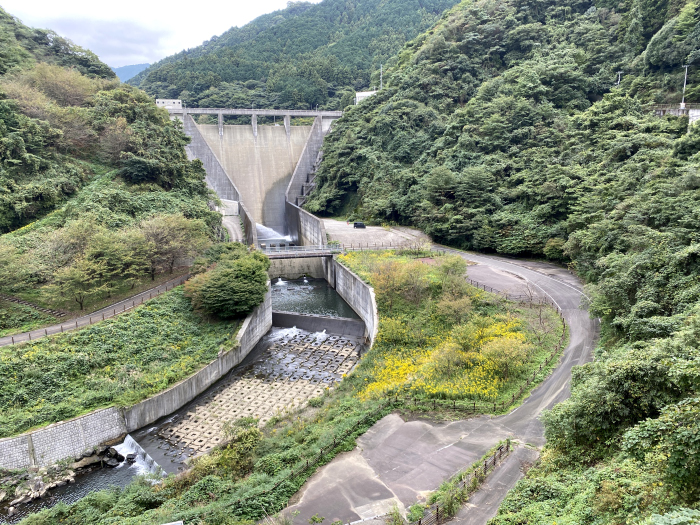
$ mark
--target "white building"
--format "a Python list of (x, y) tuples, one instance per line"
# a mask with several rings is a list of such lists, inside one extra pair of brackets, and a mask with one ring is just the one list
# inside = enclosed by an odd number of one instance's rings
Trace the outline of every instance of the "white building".
[(355, 101), (355, 105), (356, 105), (363, 100), (372, 96), (378, 92), (376, 91), (368, 91), (364, 92), (357, 92), (356, 94)]
[(179, 99), (156, 99), (156, 103), (158, 107), (162, 107), (166, 109), (182, 109), (182, 101)]

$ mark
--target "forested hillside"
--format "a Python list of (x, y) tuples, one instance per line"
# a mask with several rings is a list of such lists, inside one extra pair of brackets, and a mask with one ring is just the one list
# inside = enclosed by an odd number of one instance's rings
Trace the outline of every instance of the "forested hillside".
[(351, 103), (356, 90), (368, 89), (372, 84), (378, 85), (380, 65), (396, 53), (405, 43), (433, 25), (445, 9), (454, 5), (458, 0), (325, 0), (319, 4), (304, 2), (289, 2), (287, 8), (260, 17), (240, 28), (236, 27), (194, 49), (187, 50), (154, 64), (128, 82), (159, 98), (180, 98), (190, 107), (252, 107), (302, 109), (318, 106), (328, 109), (339, 109)]
[[(3, 44), (0, 60), (0, 235), (0, 291), (43, 304), (81, 310), (91, 303), (128, 290), (141, 281), (151, 281), (158, 273), (171, 272), (176, 261), (206, 246), (221, 217), (208, 209), (209, 197), (201, 164), (188, 162), (183, 148), (189, 139), (145, 93), (130, 86), (120, 85), (111, 69), (91, 54), (50, 31), (30, 29), (0, 9), (0, 39)], [(23, 326), (32, 316), (0, 302), (0, 332)]]
[[(700, 309), (699, 223), (700, 207), (700, 124), (688, 131), (688, 117), (657, 118), (646, 108), (647, 103), (680, 103), (685, 64), (690, 64), (686, 102), (700, 103), (700, 4), (693, 0), (628, 1), (479, 0), (460, 2), (432, 29), (405, 47), (392, 62), (382, 92), (346, 112), (327, 140), (315, 190), (306, 207), (310, 212), (373, 221), (417, 225), (441, 242), (456, 246), (511, 255), (543, 257), (568, 264), (587, 281), (591, 313), (603, 320), (602, 344), (595, 362), (579, 367), (574, 374), (572, 399), (555, 407), (545, 418), (548, 443), (541, 462), (507, 499), (493, 524), (551, 523), (564, 524), (639, 523), (690, 523), (697, 507), (700, 501), (699, 317)], [(650, 517), (672, 512), (678, 517)], [(618, 88), (616, 72), (624, 72)]]

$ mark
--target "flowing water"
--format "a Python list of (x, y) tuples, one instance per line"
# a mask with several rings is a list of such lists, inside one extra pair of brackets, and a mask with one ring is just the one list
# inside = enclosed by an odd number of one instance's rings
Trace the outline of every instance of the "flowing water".
[(286, 236), (278, 232), (271, 228), (265, 226), (261, 224), (257, 224), (256, 226), (258, 241), (267, 243), (274, 242), (286, 244), (292, 241), (290, 236)]
[(359, 319), (359, 317), (334, 289), (323, 279), (316, 279), (306, 278), (294, 280), (288, 280), (277, 278), (272, 281), (272, 306), (274, 311), (281, 311), (346, 318)]
[(0, 523), (14, 524), (31, 514), (52, 507), (60, 502), (70, 504), (75, 502), (92, 492), (114, 487), (124, 487), (133, 481), (134, 476), (157, 473), (160, 469), (155, 462), (131, 436), (127, 435), (123, 443), (114, 447), (121, 455), (136, 454), (136, 460), (132, 465), (125, 461), (118, 466), (113, 468), (106, 467), (102, 468), (98, 467), (88, 473), (77, 476), (75, 483), (66, 485), (52, 490), (42, 499), (36, 500), (28, 504), (16, 507), (17, 514), (11, 518), (7, 517), (8, 505), (0, 506)]

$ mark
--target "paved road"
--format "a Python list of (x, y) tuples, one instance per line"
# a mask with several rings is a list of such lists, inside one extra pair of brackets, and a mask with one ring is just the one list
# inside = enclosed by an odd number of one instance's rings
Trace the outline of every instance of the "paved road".
[(87, 315), (44, 328), (10, 336), (0, 338), (0, 347), (10, 345), (24, 341), (35, 340), (46, 336), (74, 330), (78, 328), (84, 327), (114, 316), (129, 310), (156, 296), (181, 284), (186, 280), (187, 276), (180, 276), (167, 282)]
[(542, 411), (567, 398), (572, 367), (590, 360), (598, 332), (597, 324), (580, 305), (583, 294), (580, 282), (566, 270), (543, 263), (515, 261), (503, 258), (460, 252), (464, 258), (476, 264), (468, 267), (469, 277), (496, 289), (516, 294), (523, 292), (545, 296), (560, 306), (570, 330), (570, 342), (557, 369), (516, 409), (509, 414), (497, 417), (484, 416), (450, 423), (430, 423), (423, 421), (403, 421), (396, 413), (386, 416), (359, 438), (357, 448), (338, 457), (312, 477), (290, 503), (289, 511), (299, 511), (293, 522), (301, 524), (317, 513), (329, 522), (340, 520), (345, 523), (370, 518), (389, 511), (395, 504), (401, 511), (437, 488), (442, 481), (477, 460), (498, 441), (509, 437), (536, 448), (522, 447), (494, 474), (486, 488), (473, 496), (460, 519), (469, 525), (483, 524), (495, 514), (502, 499), (521, 476), (520, 464), (523, 458), (533, 460), (544, 441), (543, 427), (539, 419)]

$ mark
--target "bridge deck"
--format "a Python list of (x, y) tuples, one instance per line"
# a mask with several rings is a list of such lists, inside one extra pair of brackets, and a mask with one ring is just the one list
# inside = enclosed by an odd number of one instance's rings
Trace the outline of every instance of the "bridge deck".
[(285, 110), (263, 109), (241, 109), (219, 108), (167, 108), (169, 114), (201, 114), (245, 116), (272, 116), (311, 117), (334, 118), (342, 118), (343, 111), (326, 111), (304, 110)]

